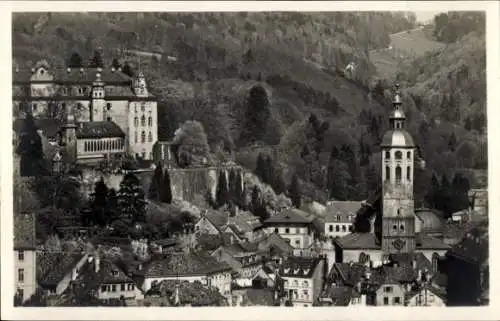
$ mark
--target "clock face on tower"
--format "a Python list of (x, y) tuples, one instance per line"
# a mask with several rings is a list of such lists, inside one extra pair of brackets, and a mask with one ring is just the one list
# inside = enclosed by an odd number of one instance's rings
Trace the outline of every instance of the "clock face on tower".
[(406, 242), (403, 240), (399, 238), (397, 239), (392, 243), (395, 249), (399, 251), (405, 246)]

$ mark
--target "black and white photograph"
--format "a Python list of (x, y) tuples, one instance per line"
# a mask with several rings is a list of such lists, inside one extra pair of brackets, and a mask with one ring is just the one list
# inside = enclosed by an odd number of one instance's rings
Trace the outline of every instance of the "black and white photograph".
[(489, 197), (492, 181), (489, 177), (488, 120), (491, 116), (491, 96), (490, 72), (498, 79), (497, 58), (488, 56), (488, 8), (499, 9), (498, 4), (481, 2), (467, 10), (455, 9), (452, 1), (442, 8), (422, 5), (416, 10), (370, 9), (337, 10), (334, 2), (325, 3), (323, 11), (307, 11), (307, 2), (300, 10), (270, 9), (243, 10), (177, 10), (128, 10), (124, 0), (120, 11), (107, 11), (92, 0), (86, 10), (50, 10), (37, 11), (14, 9), (10, 12), (11, 68), (11, 109), (4, 105), (3, 118), (9, 163), (2, 163), (2, 174), (13, 178), (2, 186), (2, 216), (12, 217), (7, 227), (2, 219), (2, 234), (9, 235), (11, 253), (1, 264), (10, 266), (2, 280), (13, 289), (4, 303), (19, 312), (31, 308), (133, 308), (266, 307), (280, 311), (296, 308), (315, 308), (332, 316), (340, 306), (355, 309), (369, 307), (408, 308), (490, 307), (490, 284)]

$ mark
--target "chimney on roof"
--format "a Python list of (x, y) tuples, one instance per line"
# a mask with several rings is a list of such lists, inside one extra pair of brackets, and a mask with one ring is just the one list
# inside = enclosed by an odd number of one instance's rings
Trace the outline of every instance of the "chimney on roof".
[(71, 68), (67, 68), (67, 73), (70, 73), (71, 72)]

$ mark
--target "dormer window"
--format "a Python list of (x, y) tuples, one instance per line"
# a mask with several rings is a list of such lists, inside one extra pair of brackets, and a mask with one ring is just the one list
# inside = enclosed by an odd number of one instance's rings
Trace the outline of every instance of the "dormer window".
[(290, 268), (285, 268), (284, 271), (285, 274), (288, 274), (290, 272)]

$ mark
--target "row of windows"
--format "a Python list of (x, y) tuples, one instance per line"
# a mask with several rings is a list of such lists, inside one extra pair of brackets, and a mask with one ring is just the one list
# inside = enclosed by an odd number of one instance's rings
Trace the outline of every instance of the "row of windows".
[[(141, 102), (141, 111), (145, 112), (143, 111), (145, 111), (146, 104), (145, 102)], [(134, 112), (137, 113), (137, 107), (135, 104), (134, 108)]]
[(111, 141), (95, 141), (85, 142), (84, 145), (84, 151), (87, 152), (91, 151), (89, 152), (108, 150), (118, 150), (123, 149), (124, 145), (123, 141), (121, 140), (113, 140)]
[[(351, 214), (349, 215), (348, 216), (348, 221), (352, 221), (354, 217), (355, 216)], [(336, 215), (336, 217), (335, 217), (337, 222), (340, 222), (341, 220), (341, 215)]]
[[(354, 231), (353, 230), (353, 226), (351, 225), (347, 226), (349, 227), (347, 228), (346, 225), (335, 224), (335, 232), (340, 232), (341, 229), (343, 233), (344, 232), (347, 232), (347, 230), (350, 232)], [(329, 226), (329, 232), (333, 232), (334, 230), (334, 226), (333, 224)]]
[[(145, 131), (142, 131), (141, 134), (141, 143), (145, 143), (146, 141), (146, 135)], [(153, 140), (152, 132), (149, 132), (148, 135), (148, 142), (152, 142)], [(138, 141), (137, 131), (136, 133), (135, 131), (134, 138), (135, 143), (139, 142)]]
[[(393, 297), (393, 304), (401, 304), (401, 297)], [(384, 297), (383, 300), (383, 304), (385, 305), (389, 305), (389, 297)]]
[[(306, 280), (305, 279), (302, 283), (302, 287), (309, 287), (309, 282)], [(296, 287), (300, 286), (299, 285), (298, 281), (296, 280), (294, 280), (291, 285), (291, 286)], [(284, 280), (284, 287), (288, 287), (289, 284), (288, 280)]]
[[(292, 231), (293, 231), (295, 235), (296, 234), (304, 233), (305, 231), (300, 228), (291, 229), (289, 228), (285, 228), (284, 231), (285, 229), (284, 233), (286, 234), (290, 234), (291, 232)], [(279, 233), (279, 228), (275, 228), (274, 231), (275, 233)]]
[[(399, 182), (401, 181), (402, 177), (402, 170), (400, 166), (396, 166), (395, 175), (396, 173), (396, 181)], [(390, 167), (388, 166), (386, 166), (385, 171), (385, 178), (386, 180), (390, 180)], [(408, 166), (406, 172), (406, 176), (407, 180), (411, 181), (411, 168), (412, 167)]]
[[(395, 154), (395, 159), (402, 159), (403, 155), (401, 151), (396, 151)], [(385, 159), (390, 159), (391, 157), (390, 151), (386, 151), (385, 154)], [(407, 159), (411, 159), (411, 153), (409, 150), (407, 153)]]
[[(405, 228), (404, 224), (401, 224), (399, 227), (400, 232), (404, 232)], [(393, 225), (393, 231), (396, 232), (398, 231), (398, 225)]]
[[(102, 285), (101, 288), (101, 292), (117, 292), (117, 285), (115, 284), (111, 284), (113, 285)], [(120, 284), (120, 291), (130, 291), (134, 290), (135, 286), (134, 284), (130, 283), (128, 284)]]
[[(146, 126), (146, 121), (145, 116), (142, 116), (141, 119), (141, 126)], [(153, 121), (151, 116), (149, 116), (148, 119), (148, 125), (150, 128), (153, 124)], [(139, 121), (138, 117), (135, 117), (134, 120), (134, 126), (137, 127), (139, 126)]]

